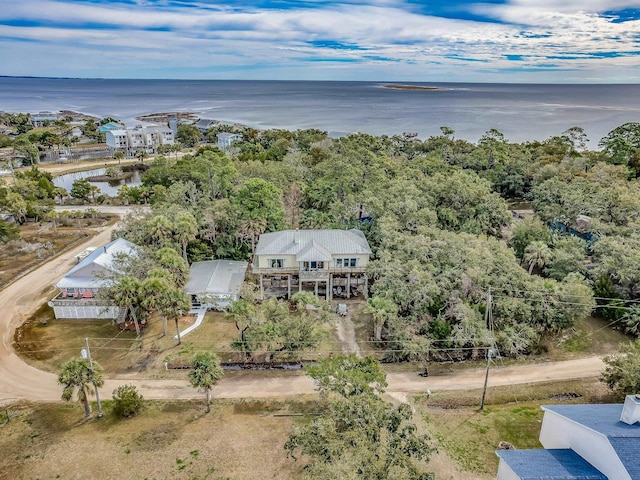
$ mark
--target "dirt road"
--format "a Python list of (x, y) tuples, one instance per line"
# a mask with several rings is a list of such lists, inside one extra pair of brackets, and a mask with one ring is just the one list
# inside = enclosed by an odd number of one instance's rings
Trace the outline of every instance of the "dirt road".
[[(61, 391), (55, 375), (38, 370), (23, 362), (12, 350), (13, 335), (16, 328), (45, 301), (53, 296), (53, 284), (74, 265), (74, 257), (91, 245), (99, 245), (109, 242), (113, 225), (95, 236), (21, 278), (0, 292), (0, 405), (18, 399), (26, 399), (36, 401), (54, 401), (60, 399)], [(597, 376), (603, 367), (602, 361), (595, 357), (567, 361), (492, 368), (488, 385), (492, 386), (591, 377)], [(214, 387), (213, 396), (218, 398), (281, 397), (314, 393), (312, 381), (306, 376), (287, 376), (272, 378), (256, 373), (255, 375), (227, 377)], [(459, 390), (481, 387), (484, 379), (484, 369), (463, 370), (450, 375), (422, 378), (413, 373), (392, 373), (388, 375), (388, 392), (408, 393), (444, 390)], [(135, 375), (109, 379), (101, 390), (104, 396), (109, 396), (116, 387), (125, 383), (133, 383), (145, 397), (150, 399), (193, 398), (201, 395), (184, 381), (145, 379)]]

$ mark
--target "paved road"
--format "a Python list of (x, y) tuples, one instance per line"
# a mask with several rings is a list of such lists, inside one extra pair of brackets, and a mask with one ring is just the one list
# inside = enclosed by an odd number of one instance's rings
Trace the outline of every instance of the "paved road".
[[(74, 264), (74, 257), (89, 246), (108, 243), (114, 226), (105, 228), (102, 232), (21, 278), (0, 292), (0, 404), (19, 399), (39, 401), (54, 401), (60, 399), (61, 391), (54, 375), (34, 368), (22, 361), (12, 350), (14, 330), (39, 307), (54, 294), (53, 286)], [(489, 385), (494, 386), (591, 377), (597, 376), (603, 367), (602, 361), (595, 357), (568, 361), (495, 368), (491, 371)], [(313, 385), (310, 379), (304, 376), (288, 376), (273, 378), (258, 374), (254, 375), (227, 377), (214, 387), (213, 396), (217, 398), (282, 397), (313, 393)], [(407, 393), (444, 390), (460, 390), (481, 387), (484, 379), (484, 369), (462, 370), (451, 375), (422, 378), (413, 373), (389, 373), (388, 378), (388, 393)], [(200, 396), (186, 381), (143, 379), (138, 374), (109, 379), (101, 390), (106, 397), (118, 386), (124, 383), (133, 383), (145, 397), (150, 399), (193, 398)]]

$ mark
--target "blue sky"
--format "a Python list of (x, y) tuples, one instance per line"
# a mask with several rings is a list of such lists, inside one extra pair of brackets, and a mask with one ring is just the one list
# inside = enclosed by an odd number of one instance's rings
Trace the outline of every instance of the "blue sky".
[(640, 79), (640, 0), (485, 0), (481, 1), (357, 0), (325, 1), (260, 0), (255, 2), (235, 0), (0, 0), (0, 75), (128, 78), (360, 80), (433, 82), (442, 81), (572, 83), (638, 83)]

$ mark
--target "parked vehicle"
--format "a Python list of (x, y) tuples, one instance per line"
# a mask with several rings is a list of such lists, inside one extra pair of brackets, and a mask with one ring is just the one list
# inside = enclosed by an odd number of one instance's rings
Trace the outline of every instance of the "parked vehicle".
[(346, 316), (348, 312), (348, 308), (346, 304), (338, 304), (337, 308), (336, 309), (336, 313), (341, 316)]

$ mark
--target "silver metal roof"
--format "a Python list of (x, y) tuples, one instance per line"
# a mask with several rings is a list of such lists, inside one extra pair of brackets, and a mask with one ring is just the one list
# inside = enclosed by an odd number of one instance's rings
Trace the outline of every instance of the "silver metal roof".
[(104, 275), (117, 271), (115, 264), (116, 258), (123, 255), (128, 256), (137, 255), (138, 246), (122, 238), (119, 238), (106, 245), (95, 250), (82, 260), (63, 277), (56, 285), (57, 288), (96, 288), (106, 284), (110, 281), (97, 273), (99, 272)]
[(205, 293), (214, 294), (235, 294), (241, 284), (244, 280), (248, 264), (246, 262), (226, 260), (211, 260), (213, 261), (196, 262), (191, 265), (190, 270), (190, 278), (184, 288), (186, 294), (196, 295)]
[(255, 255), (297, 255), (306, 251), (313, 247), (320, 249), (332, 255), (371, 254), (371, 250), (363, 233), (355, 228), (350, 230), (289, 230), (262, 234), (255, 251)]
[(239, 134), (226, 132), (220, 132), (222, 133), (218, 133), (217, 138), (220, 139), (238, 138), (238, 139), (243, 137)]
[(321, 246), (317, 244), (314, 239), (303, 248), (297, 253), (296, 257), (296, 261), (331, 261), (331, 253)]

